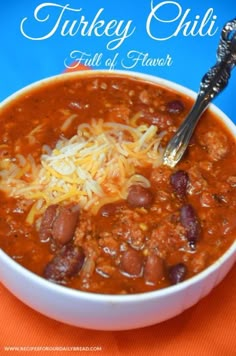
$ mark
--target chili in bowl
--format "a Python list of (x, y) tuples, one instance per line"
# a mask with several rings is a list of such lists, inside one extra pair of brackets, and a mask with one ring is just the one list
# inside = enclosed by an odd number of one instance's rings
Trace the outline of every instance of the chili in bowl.
[(118, 330), (147, 326), (171, 318), (196, 303), (221, 281), (235, 262), (236, 210), (236, 127), (214, 104), (203, 114), (184, 157), (174, 169), (161, 164), (164, 148), (191, 108), (195, 96), (193, 92), (174, 83), (149, 75), (119, 71), (88, 71), (78, 73), (69, 73), (43, 80), (21, 90), (3, 102), (1, 111), (0, 172), (0, 255), (1, 267), (0, 276), (4, 285), (21, 300), (41, 313), (66, 323), (91, 329)]

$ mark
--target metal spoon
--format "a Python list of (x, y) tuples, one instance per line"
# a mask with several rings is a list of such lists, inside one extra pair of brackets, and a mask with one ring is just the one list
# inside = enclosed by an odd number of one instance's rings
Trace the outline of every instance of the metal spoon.
[(236, 64), (236, 18), (231, 21), (227, 22), (223, 28), (219, 45), (217, 51), (217, 63), (204, 75), (200, 84), (200, 89), (195, 103), (190, 112), (166, 147), (163, 158), (163, 164), (173, 167), (179, 162), (187, 148), (188, 144), (199, 119), (208, 106), (211, 101), (227, 86), (231, 71)]

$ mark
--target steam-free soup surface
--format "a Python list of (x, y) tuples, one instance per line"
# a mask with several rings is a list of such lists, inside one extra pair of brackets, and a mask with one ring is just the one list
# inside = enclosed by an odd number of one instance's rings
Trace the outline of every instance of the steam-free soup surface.
[(191, 108), (193, 100), (180, 94), (154, 84), (125, 76), (91, 75), (71, 77), (44, 84), (19, 96), (1, 110), (0, 169), (0, 247), (19, 263), (39, 275), (53, 282), (86, 291), (98, 293), (124, 294), (145, 292), (162, 288), (181, 282), (202, 271), (220, 257), (235, 240), (236, 228), (236, 181), (235, 138), (221, 122), (208, 110), (197, 127), (186, 154), (180, 163), (172, 169), (162, 164), (163, 149)]

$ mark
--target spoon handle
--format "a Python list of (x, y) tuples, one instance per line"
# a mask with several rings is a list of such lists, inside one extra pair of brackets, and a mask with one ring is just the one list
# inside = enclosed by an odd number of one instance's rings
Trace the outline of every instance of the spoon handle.
[(209, 69), (209, 70), (203, 77), (200, 84), (200, 89), (195, 103), (190, 112), (166, 147), (163, 157), (163, 164), (173, 167), (177, 164), (185, 152), (197, 123), (201, 116), (208, 106), (211, 101), (227, 86), (230, 76), (232, 70), (236, 64), (236, 19), (233, 20), (228, 22), (224, 27), (221, 33), (221, 37), (217, 52), (217, 61), (215, 65)]

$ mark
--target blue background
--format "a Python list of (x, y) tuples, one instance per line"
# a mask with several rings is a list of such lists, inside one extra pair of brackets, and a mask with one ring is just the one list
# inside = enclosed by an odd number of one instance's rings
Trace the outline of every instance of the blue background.
[[(126, 57), (130, 49), (146, 53), (152, 58), (165, 57), (168, 53), (172, 58), (173, 62), (172, 66), (152, 66), (136, 65), (132, 70), (155, 75), (176, 82), (196, 91), (198, 91), (200, 81), (203, 75), (216, 61), (216, 50), (219, 42), (221, 29), (226, 22), (236, 17), (236, 0), (212, 0), (198, 1), (176, 0), (182, 10), (182, 17), (187, 9), (190, 9), (186, 21), (194, 21), (198, 14), (201, 19), (209, 8), (213, 8), (214, 13), (217, 17), (215, 26), (220, 28), (214, 36), (184, 36), (182, 31), (176, 36), (164, 41), (157, 41), (149, 37), (146, 30), (146, 22), (151, 10), (151, 2), (156, 5), (162, 2), (158, 0), (139, 0), (133, 1), (121, 0), (117, 1), (99, 0), (53, 0), (49, 2), (64, 5), (69, 4), (73, 8), (81, 8), (81, 12), (73, 13), (66, 12), (64, 20), (80, 20), (81, 16), (85, 16), (86, 20), (91, 22), (98, 11), (103, 8), (100, 18), (107, 22), (112, 19), (128, 21), (132, 19), (132, 25), (135, 29), (134, 33), (122, 43), (120, 47), (114, 50), (107, 50), (107, 43), (113, 38), (105, 36), (97, 37), (93, 34), (92, 36), (81, 36), (79, 32), (74, 37), (68, 36), (62, 36), (59, 30), (50, 38), (38, 41), (30, 40), (23, 36), (20, 30), (20, 25), (23, 18), (28, 17), (24, 28), (31, 36), (43, 36), (49, 31), (58, 14), (58, 8), (41, 10), (41, 16), (50, 14), (49, 21), (40, 24), (34, 20), (33, 14), (36, 7), (47, 1), (25, 0), (14, 0), (1, 3), (0, 39), (1, 43), (0, 66), (0, 101), (24, 86), (40, 79), (63, 72), (65, 68), (64, 61), (69, 62), (70, 51), (77, 50), (91, 54), (102, 53), (102, 62), (95, 69), (105, 69), (105, 59), (113, 57), (118, 52), (118, 60), (115, 69), (123, 69), (121, 59)], [(236, 70), (233, 70), (227, 89), (213, 102), (219, 107), (236, 123)], [(180, 20), (164, 25), (156, 21), (152, 23), (152, 31), (163, 36), (174, 32)], [(169, 4), (161, 9), (159, 15), (166, 19), (175, 17), (177, 13), (177, 6)]]

